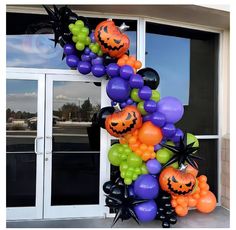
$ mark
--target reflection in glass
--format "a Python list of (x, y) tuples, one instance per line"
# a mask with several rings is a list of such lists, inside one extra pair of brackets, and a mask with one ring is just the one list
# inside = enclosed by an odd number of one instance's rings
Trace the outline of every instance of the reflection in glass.
[(29, 80), (7, 80), (6, 123), (7, 161), (7, 207), (31, 206), (35, 206), (36, 173), (36, 156), (34, 152), (34, 140), (37, 135), (37, 81)]
[(146, 33), (146, 66), (153, 68), (159, 73), (161, 79), (158, 89), (162, 97), (169, 96), (173, 96), (179, 99), (184, 105), (188, 105), (189, 99), (190, 70), (190, 39), (182, 38), (171, 36), (161, 35), (153, 33)]
[(94, 204), (99, 204), (99, 168), (100, 164), (99, 160), (100, 156), (100, 127), (94, 122), (97, 114), (100, 109), (101, 99), (101, 84), (98, 82), (56, 82), (55, 80), (53, 87), (53, 133), (52, 172), (52, 190), (51, 205)]

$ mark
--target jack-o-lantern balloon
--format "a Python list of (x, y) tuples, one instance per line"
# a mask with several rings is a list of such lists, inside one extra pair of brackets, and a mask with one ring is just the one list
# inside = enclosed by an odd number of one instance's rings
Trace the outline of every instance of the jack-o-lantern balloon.
[(95, 30), (95, 36), (96, 40), (99, 44), (100, 45), (103, 52), (104, 53), (108, 53), (111, 57), (115, 57), (117, 58), (121, 56), (126, 53), (126, 52), (129, 48), (130, 44), (130, 41), (127, 35), (123, 33), (121, 29), (115, 25), (115, 23), (111, 20), (107, 20), (98, 24)]
[(172, 167), (166, 167), (161, 173), (159, 178), (159, 182), (162, 189), (167, 192), (173, 195), (184, 195), (189, 193), (193, 191), (196, 182), (196, 178), (191, 174), (184, 171), (186, 170), (176, 169)]
[(108, 116), (107, 117), (105, 123), (106, 130), (113, 136), (117, 137), (121, 137), (125, 135), (126, 134), (134, 132), (134, 131), (142, 126), (142, 118), (140, 113), (135, 106), (128, 106), (123, 109), (124, 110), (114, 112), (114, 113)]

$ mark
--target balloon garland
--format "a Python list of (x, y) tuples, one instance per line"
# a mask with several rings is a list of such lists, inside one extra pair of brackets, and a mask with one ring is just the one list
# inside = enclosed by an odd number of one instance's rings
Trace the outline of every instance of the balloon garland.
[(69, 67), (84, 75), (91, 74), (98, 78), (105, 76), (108, 80), (106, 91), (108, 96), (111, 100), (111, 106), (102, 108), (97, 117), (97, 124), (106, 129), (111, 135), (119, 138), (119, 143), (112, 145), (108, 153), (108, 161), (119, 169), (115, 181), (108, 181), (104, 183), (103, 189), (106, 196), (105, 205), (116, 212), (113, 225), (120, 219), (125, 220), (132, 218), (138, 223), (156, 220), (162, 221), (162, 227), (167, 228), (177, 222), (177, 216), (186, 216), (190, 207), (194, 207), (202, 213), (208, 213), (214, 210), (216, 203), (215, 195), (209, 189), (206, 176), (202, 175), (198, 176), (198, 165), (196, 161), (202, 159), (195, 154), (199, 149), (199, 142), (193, 134), (185, 133), (174, 125), (183, 117), (184, 107), (178, 99), (173, 97), (161, 97), (157, 89), (160, 82), (160, 75), (152, 68), (142, 68), (142, 63), (133, 56), (129, 55), (130, 38), (123, 32), (129, 27), (123, 23), (119, 28), (111, 19), (99, 23), (92, 31), (85, 17), (79, 17), (67, 7), (58, 8), (54, 5), (54, 11), (44, 5), (44, 7), (48, 14), (55, 37), (53, 41), (60, 44), (64, 50), (63, 57), (66, 57), (66, 62)]

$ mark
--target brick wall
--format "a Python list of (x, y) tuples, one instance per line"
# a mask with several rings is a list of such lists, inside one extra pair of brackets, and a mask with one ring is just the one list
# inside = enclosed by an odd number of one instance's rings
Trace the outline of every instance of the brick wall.
[(221, 158), (222, 169), (221, 170), (221, 202), (222, 206), (229, 209), (230, 207), (230, 139), (229, 135), (227, 135), (222, 138)]

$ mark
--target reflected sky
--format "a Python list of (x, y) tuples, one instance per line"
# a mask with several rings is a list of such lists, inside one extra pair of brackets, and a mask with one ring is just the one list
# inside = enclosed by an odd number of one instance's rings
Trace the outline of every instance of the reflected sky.
[(190, 75), (190, 39), (182, 38), (171, 36), (160, 35), (156, 34), (146, 33), (146, 67), (151, 67), (155, 69), (159, 73), (160, 77), (160, 84), (158, 88), (161, 94), (161, 97), (169, 96), (173, 96), (179, 98), (184, 105), (188, 105), (189, 101)]
[[(50, 39), (55, 35), (43, 34), (35, 34), (31, 35), (7, 35), (7, 67), (17, 67), (34, 68), (57, 69), (71, 69), (66, 65), (65, 58), (62, 62), (62, 57), (63, 51), (62, 46), (58, 45), (54, 48), (54, 43)], [(129, 37), (131, 42), (130, 45), (130, 54), (136, 55), (136, 32), (130, 31), (125, 32)]]

